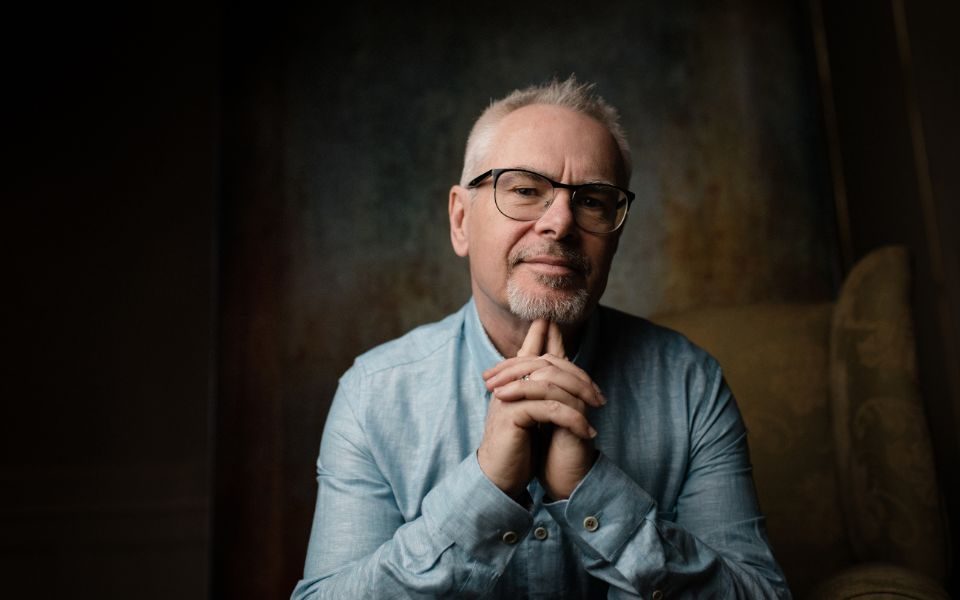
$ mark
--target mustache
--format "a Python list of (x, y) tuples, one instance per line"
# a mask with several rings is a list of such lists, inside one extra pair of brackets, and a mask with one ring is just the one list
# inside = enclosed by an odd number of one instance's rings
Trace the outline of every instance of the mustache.
[(555, 243), (549, 243), (520, 249), (508, 255), (508, 264), (511, 269), (522, 262), (532, 257), (548, 256), (562, 260), (572, 268), (585, 276), (590, 274), (592, 267), (590, 261), (586, 255), (574, 249)]

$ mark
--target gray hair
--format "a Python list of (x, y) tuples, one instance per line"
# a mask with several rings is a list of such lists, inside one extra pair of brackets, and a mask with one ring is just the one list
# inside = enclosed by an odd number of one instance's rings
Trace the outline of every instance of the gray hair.
[(579, 83), (572, 75), (564, 81), (553, 80), (548, 83), (515, 90), (504, 98), (492, 102), (476, 121), (467, 140), (461, 184), (465, 186), (472, 178), (478, 175), (479, 166), (487, 152), (497, 125), (508, 115), (517, 109), (536, 104), (553, 105), (568, 108), (596, 119), (608, 129), (617, 143), (620, 152), (625, 185), (629, 180), (632, 168), (630, 148), (616, 109), (594, 92), (595, 83)]

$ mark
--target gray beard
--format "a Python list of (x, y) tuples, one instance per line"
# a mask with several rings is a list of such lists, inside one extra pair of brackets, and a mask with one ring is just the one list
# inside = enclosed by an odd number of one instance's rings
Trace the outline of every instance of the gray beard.
[(522, 320), (529, 321), (544, 319), (560, 324), (571, 324), (581, 321), (584, 316), (589, 298), (589, 293), (583, 288), (572, 290), (574, 283), (574, 277), (537, 275), (536, 278), (539, 283), (555, 290), (566, 290), (558, 295), (550, 294), (546, 295), (532, 294), (523, 291), (513, 278), (507, 280), (507, 296), (511, 312)]

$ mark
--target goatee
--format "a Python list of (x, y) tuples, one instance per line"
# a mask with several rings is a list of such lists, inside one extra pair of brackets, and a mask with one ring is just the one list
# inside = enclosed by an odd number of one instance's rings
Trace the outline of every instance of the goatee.
[[(544, 319), (560, 324), (569, 324), (581, 321), (585, 315), (589, 299), (589, 293), (585, 286), (586, 279), (591, 270), (589, 260), (582, 254), (574, 250), (555, 244), (544, 247), (521, 249), (509, 257), (510, 271), (507, 284), (507, 298), (511, 312), (521, 319), (528, 321)], [(534, 275), (536, 282), (554, 291), (535, 293), (522, 289), (513, 276), (513, 268), (530, 256), (550, 256), (560, 258), (577, 273), (570, 275), (552, 275), (538, 274)]]

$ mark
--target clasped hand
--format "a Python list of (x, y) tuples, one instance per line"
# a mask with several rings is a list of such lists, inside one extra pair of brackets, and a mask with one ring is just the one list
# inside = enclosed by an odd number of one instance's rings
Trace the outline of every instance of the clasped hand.
[(597, 457), (592, 440), (598, 434), (586, 419), (587, 407), (601, 407), (606, 401), (598, 387), (584, 371), (566, 359), (559, 326), (544, 319), (532, 323), (517, 357), (505, 360), (483, 374), (487, 389), (492, 392), (483, 439), (477, 454), (481, 469), (492, 482), (509, 495), (517, 499), (533, 477), (537, 477), (548, 495), (555, 500), (566, 499), (589, 471)]

